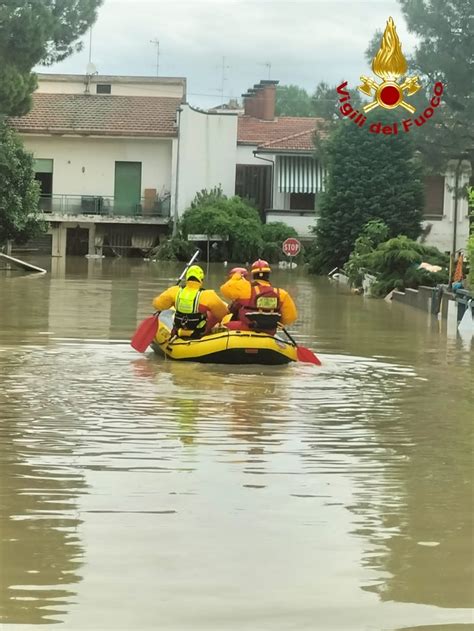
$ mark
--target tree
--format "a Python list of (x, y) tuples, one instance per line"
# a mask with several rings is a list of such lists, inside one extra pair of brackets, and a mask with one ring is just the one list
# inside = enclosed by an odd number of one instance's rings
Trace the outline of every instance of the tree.
[(30, 154), (26, 153), (18, 136), (5, 123), (0, 123), (0, 146), (3, 150), (0, 160), (0, 244), (11, 239), (18, 243), (23, 243), (36, 234), (41, 232), (43, 227), (36, 217), (39, 197), (39, 186), (34, 177), (33, 164), (33, 159)]
[(276, 92), (276, 107), (275, 111), (277, 116), (309, 117), (314, 116), (311, 99), (306, 90), (295, 85), (289, 85), (287, 86), (278, 86)]
[(48, 65), (60, 61), (81, 48), (82, 44), (77, 41), (96, 20), (98, 8), (104, 0), (11, 0), (0, 4), (0, 116), (17, 116), (26, 114), (31, 106), (31, 95), (36, 87), (36, 76), (30, 71), (38, 64)]
[(26, 114), (31, 107), (31, 95), (36, 88), (36, 77), (31, 69), (38, 64), (49, 64), (60, 61), (81, 48), (78, 39), (96, 19), (96, 13), (103, 0), (11, 0), (0, 4), (0, 167), (3, 177), (0, 187), (0, 243), (6, 239), (25, 241), (36, 234), (42, 226), (36, 217), (39, 196), (34, 180), (31, 158), (24, 152), (20, 140), (3, 125), (6, 116), (20, 116)]
[[(402, 234), (414, 239), (420, 235), (423, 201), (423, 188), (421, 178), (421, 167), (414, 157), (414, 150), (409, 134), (381, 136), (360, 128), (351, 121), (341, 121), (332, 132), (324, 146), (324, 156), (328, 174), (326, 189), (321, 195), (319, 208), (320, 216), (314, 231), (316, 238), (310, 254), (310, 268), (317, 273), (324, 273), (335, 267), (343, 267), (353, 249), (355, 241), (366, 223), (372, 219), (382, 219), (388, 227), (388, 237), (395, 237)], [(368, 117), (367, 126), (374, 120), (387, 124), (393, 121), (393, 115), (387, 112)]]

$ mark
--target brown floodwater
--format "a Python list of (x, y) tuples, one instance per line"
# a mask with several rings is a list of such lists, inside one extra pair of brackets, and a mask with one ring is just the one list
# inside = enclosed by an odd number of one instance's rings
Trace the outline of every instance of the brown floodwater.
[[(275, 284), (291, 289), (300, 310), (300, 319), (292, 329), (297, 340), (313, 349), (324, 362), (321, 368), (301, 363), (282, 367), (181, 364), (134, 352), (128, 342), (138, 322), (150, 313), (150, 300), (178, 276), (181, 266), (133, 260), (34, 259), (51, 272), (42, 277), (0, 272), (0, 434), (1, 484), (0, 604), (2, 628), (31, 629), (39, 626), (72, 630), (322, 630), (389, 630), (450, 631), (474, 628), (473, 513), (473, 342), (447, 334), (443, 325), (419, 310), (352, 295), (323, 278), (309, 277), (299, 270), (275, 272)], [(212, 267), (208, 285), (217, 288), (226, 272), (221, 264)]]

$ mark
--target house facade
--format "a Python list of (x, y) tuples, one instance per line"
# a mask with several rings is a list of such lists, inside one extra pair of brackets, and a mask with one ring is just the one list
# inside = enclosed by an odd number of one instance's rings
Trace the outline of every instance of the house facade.
[(39, 74), (39, 86), (33, 97), (33, 107), (28, 115), (10, 121), (22, 137), (25, 147), (34, 155), (36, 177), (41, 185), (41, 206), (50, 228), (52, 254), (61, 256), (68, 252), (77, 253), (101, 254), (104, 243), (121, 250), (134, 247), (146, 249), (166, 230), (170, 219), (175, 172), (177, 141), (176, 110), (185, 99), (186, 83), (182, 78), (117, 77)]
[(276, 87), (278, 81), (262, 81), (243, 95), (244, 103), (244, 112), (239, 118), (237, 142), (236, 194), (251, 198), (260, 210), (265, 221), (283, 221), (295, 228), (302, 238), (312, 238), (310, 230), (315, 221), (318, 195), (324, 190), (324, 167), (315, 155), (313, 138), (316, 129), (323, 131), (324, 120), (316, 118), (290, 117), (275, 117)]

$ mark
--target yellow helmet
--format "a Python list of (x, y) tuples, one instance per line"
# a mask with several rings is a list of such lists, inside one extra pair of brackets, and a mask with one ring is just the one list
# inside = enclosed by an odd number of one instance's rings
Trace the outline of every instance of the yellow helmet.
[(200, 266), (196, 265), (192, 265), (187, 271), (185, 276), (186, 280), (193, 278), (197, 280), (201, 283), (203, 282), (205, 275), (205, 274), (203, 270)]

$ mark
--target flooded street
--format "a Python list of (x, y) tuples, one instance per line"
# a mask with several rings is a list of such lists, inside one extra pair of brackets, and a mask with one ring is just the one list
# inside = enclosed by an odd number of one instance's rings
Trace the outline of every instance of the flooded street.
[[(21, 630), (62, 626), (68, 630), (342, 630), (394, 630), (451, 631), (474, 628), (473, 462), (474, 354), (461, 339), (451, 338), (424, 312), (346, 293), (326, 280), (284, 270), (274, 273), (274, 284), (290, 289), (301, 312), (293, 331), (296, 340), (314, 350), (324, 365), (236, 366), (173, 363), (149, 353), (141, 357), (128, 344), (138, 322), (151, 313), (151, 299), (178, 277), (183, 266), (130, 260), (42, 259), (34, 260), (52, 272), (40, 277), (0, 273), (0, 442), (1, 476), (0, 621)], [(213, 266), (207, 286), (217, 288), (224, 278), (224, 267)]]

